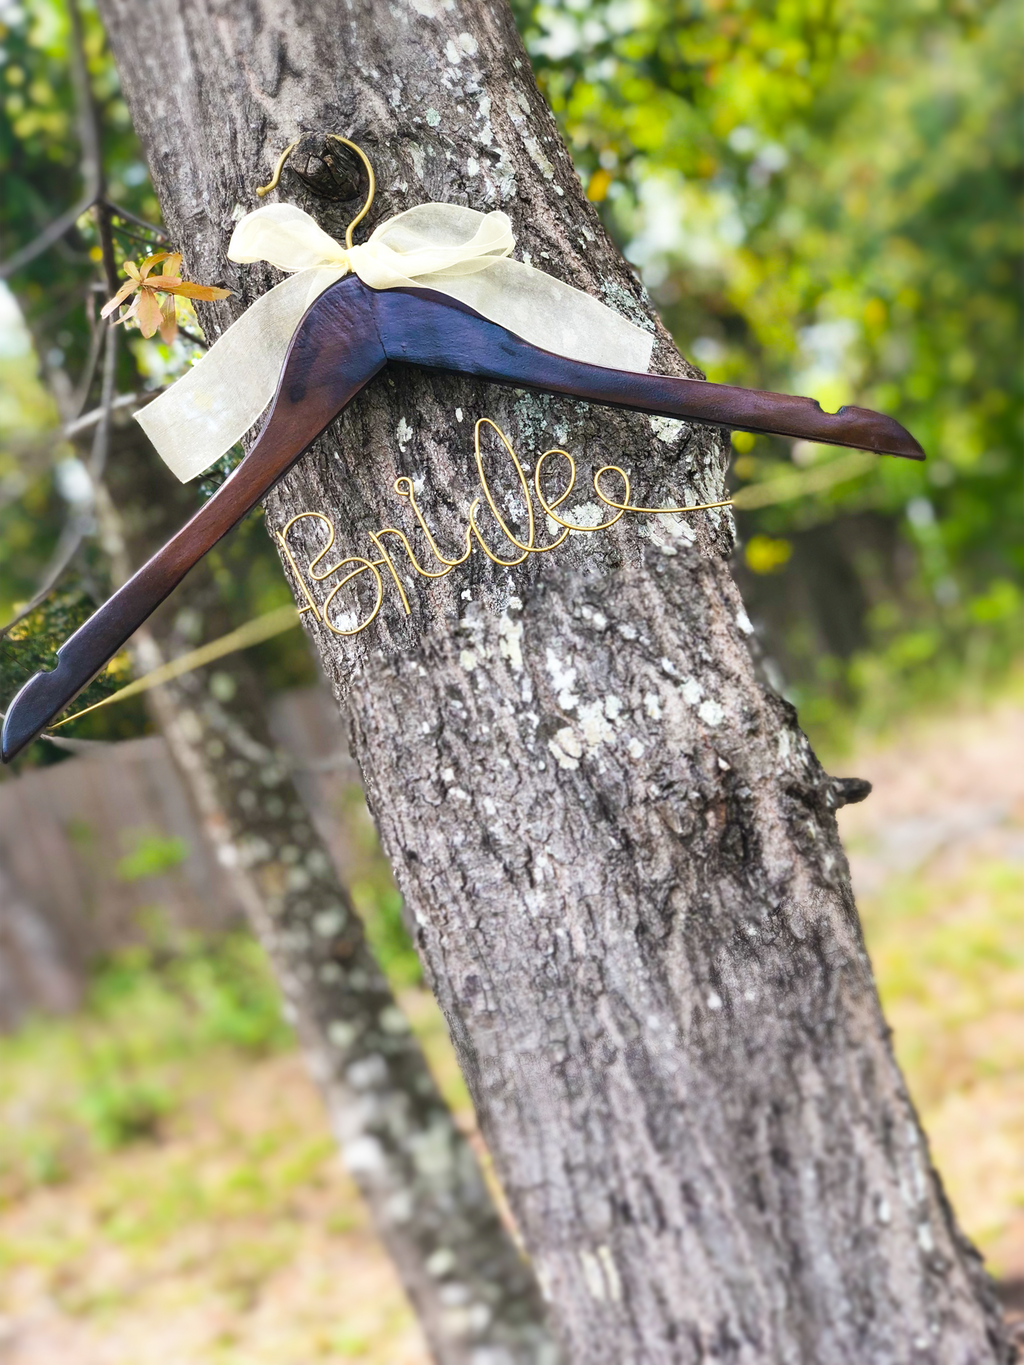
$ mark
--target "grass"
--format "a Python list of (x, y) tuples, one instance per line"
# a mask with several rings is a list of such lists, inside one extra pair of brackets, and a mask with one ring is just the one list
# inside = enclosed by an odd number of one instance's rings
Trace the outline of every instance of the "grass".
[(932, 689), (922, 687), (883, 714), (884, 706), (877, 702), (878, 714), (872, 715), (867, 708), (850, 711), (833, 726), (818, 724), (804, 726), (804, 714), (800, 712), (800, 722), (825, 766), (847, 760), (867, 749), (875, 749), (898, 744), (908, 736), (917, 735), (946, 726), (951, 719), (983, 715), (1000, 705), (1024, 706), (1024, 666), (1019, 656), (1003, 670), (970, 672), (966, 667), (942, 675), (937, 671)]
[[(0, 1043), (0, 1322), (31, 1322), (34, 1350), (46, 1347), (83, 1365), (180, 1359), (210, 1365), (357, 1360), (388, 1365), (426, 1365), (418, 1330), (392, 1269), (368, 1229), (359, 1196), (340, 1166), (322, 1107), (298, 1057), (259, 947), (242, 933), (217, 940), (121, 954), (99, 971), (86, 1006), (74, 1019), (37, 1021)], [(419, 1009), (427, 1033), (437, 1033), (440, 1021)]]
[[(986, 630), (979, 625), (965, 636), (945, 636), (939, 631), (900, 631), (888, 649), (867, 650), (845, 664), (829, 656), (817, 660), (818, 675), (786, 689), (786, 694), (797, 708), (802, 727), (825, 766), (845, 760), (865, 746), (892, 742), (909, 729), (944, 721), (950, 714), (983, 711), (996, 700), (1024, 699), (1024, 664), (1021, 660), (1020, 643), (1024, 617), (1021, 613)], [(915, 659), (912, 653), (927, 640), (931, 646)]]
[(97, 1153), (116, 1150), (135, 1140), (156, 1136), (165, 1117), (193, 1092), (195, 1060), (229, 1052), (260, 1057), (291, 1046), (291, 1034), (281, 1018), (279, 1000), (258, 946), (244, 934), (231, 934), (212, 946), (198, 939), (186, 940), (173, 951), (163, 947), (132, 949), (111, 960), (96, 974), (85, 1009), (73, 1020), (41, 1020), (0, 1041), (0, 1200), (8, 1201), (27, 1188), (66, 1179)]
[(895, 1048), (931, 1143), (933, 1155), (963, 1227), (987, 1256), (994, 1273), (1020, 1275), (1024, 1267), (1011, 1262), (1010, 1238), (1024, 1215), (1024, 864), (976, 857), (951, 879), (925, 873), (893, 880), (860, 910), (886, 1016), (894, 1030)]
[(0, 1312), (9, 1323), (30, 1320), (38, 1348), (50, 1337), (65, 1343), (66, 1357), (84, 1365), (117, 1359), (145, 1365), (174, 1358), (209, 1365), (361, 1360), (379, 1365), (426, 1365), (417, 1329), (390, 1267), (371, 1234), (355, 1190), (343, 1172), (317, 1096), (293, 1052), (253, 1060), (209, 1054), (195, 1060), (191, 1097), (163, 1119), (159, 1137), (137, 1138), (114, 1152), (100, 1153), (57, 1186), (28, 1192), (0, 1213)]

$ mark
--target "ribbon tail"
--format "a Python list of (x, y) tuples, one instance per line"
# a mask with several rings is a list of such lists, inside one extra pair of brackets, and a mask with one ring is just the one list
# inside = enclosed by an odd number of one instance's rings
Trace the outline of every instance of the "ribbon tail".
[(290, 340), (307, 308), (330, 285), (347, 272), (343, 265), (301, 270), (263, 295), (225, 332), (198, 363), (163, 394), (134, 416), (175, 476), (184, 483), (209, 468), (253, 426), (274, 396)]

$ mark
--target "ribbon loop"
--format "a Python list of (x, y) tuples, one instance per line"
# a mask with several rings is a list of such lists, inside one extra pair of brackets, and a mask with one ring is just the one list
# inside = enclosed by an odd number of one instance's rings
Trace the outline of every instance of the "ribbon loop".
[(250, 213), (239, 221), (233, 233), (227, 254), (229, 259), (238, 263), (251, 263), (262, 260), (290, 274), (304, 269), (346, 263), (345, 248), (322, 230), (310, 216), (296, 206), (289, 204), (273, 204)]
[(380, 224), (365, 244), (347, 249), (324, 232), (308, 214), (292, 204), (269, 205), (245, 216), (235, 228), (227, 255), (239, 264), (264, 260), (291, 275), (256, 301), (181, 380), (135, 416), (175, 476), (185, 482), (208, 468), (252, 427), (272, 399), (291, 337), (308, 307), (329, 286), (351, 270), (370, 288), (426, 287), (451, 296), (533, 345), (572, 359), (609, 368), (647, 371), (654, 337), (597, 300), (531, 266), (511, 259), (515, 242), (509, 217), (499, 210), (484, 214), (463, 206), (433, 203), (416, 206)]

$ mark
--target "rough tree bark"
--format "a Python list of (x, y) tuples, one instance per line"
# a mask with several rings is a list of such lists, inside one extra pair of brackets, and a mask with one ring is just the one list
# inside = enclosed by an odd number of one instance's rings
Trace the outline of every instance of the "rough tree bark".
[[(287, 759), (274, 745), (260, 686), (243, 656), (234, 655), (149, 693), (152, 710), (209, 836), (270, 959), (309, 1067), (322, 1091), (344, 1161), (368, 1204), (373, 1224), (391, 1254), (438, 1365), (553, 1365), (558, 1355), (543, 1324), (543, 1307), (533, 1278), (503, 1225), (469, 1143), (455, 1123), (407, 1021), (367, 944), (357, 915), (296, 788)], [(130, 561), (141, 562), (185, 519), (196, 498), (152, 462), (140, 432), (129, 442), (121, 441), (109, 477), (120, 512), (105, 508), (105, 538), (119, 582), (124, 580)], [(194, 645), (191, 627), (200, 623), (208, 637), (230, 629), (211, 575), (199, 569), (132, 644), (141, 673)]]
[[(726, 565), (733, 528), (725, 513), (643, 527), (637, 520), (506, 570), (479, 554), (443, 581), (411, 584), (409, 621), (389, 601), (370, 630), (348, 640), (303, 617), (347, 714), (372, 807), (510, 1200), (570, 1357), (581, 1364), (720, 1360), (895, 1365), (1007, 1360), (1008, 1351), (990, 1285), (945, 1202), (881, 1017), (834, 818), (835, 788), (810, 751), (791, 709), (757, 683), (746, 641), (750, 627)], [(203, 314), (214, 335), (275, 279), (270, 269), (230, 266), (224, 255), (231, 230), (286, 143), (306, 132), (302, 155), (333, 130), (358, 141), (375, 161), (380, 189), (371, 224), (425, 199), (507, 210), (524, 256), (658, 330), (654, 369), (690, 374), (586, 201), (504, 4), (451, 0), (355, 0), (335, 9), (295, 0), (99, 0), (169, 228), (193, 279), (231, 284), (237, 296)], [(662, 505), (721, 496), (727, 444), (710, 431), (424, 373), (391, 371), (378, 378), (266, 500), (271, 531), (307, 509), (333, 518), (342, 552), (366, 554), (367, 532), (407, 517), (391, 491), (396, 474), (415, 477), (426, 516), (443, 546), (458, 547), (476, 484), (471, 425), (481, 415), (497, 419), (529, 465), (549, 445), (569, 448), (585, 470), (611, 461), (633, 472), (637, 503)], [(287, 171), (276, 198), (298, 202), (339, 238), (357, 200), (326, 206)], [(294, 536), (301, 567), (324, 543), (307, 520)], [(516, 518), (514, 486), (496, 474), (503, 503)]]

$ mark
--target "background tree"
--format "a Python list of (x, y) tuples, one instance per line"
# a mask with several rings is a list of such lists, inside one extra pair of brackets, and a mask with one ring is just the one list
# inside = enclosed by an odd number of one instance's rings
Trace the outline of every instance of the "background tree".
[[(954, 1227), (889, 1049), (860, 939), (832, 811), (838, 797), (782, 703), (757, 685), (745, 640), (749, 626), (722, 560), (732, 541), (726, 518), (710, 517), (642, 539), (635, 529), (508, 575), (479, 559), (461, 582), (416, 595), (411, 626), (383, 620), (344, 656), (316, 641), (347, 708), (368, 791), (497, 1162), (561, 1331), (577, 1360), (692, 1359), (727, 1350), (738, 1359), (1003, 1359), (1007, 1353), (982, 1271)], [(508, 13), (472, 7), (363, 8), (340, 29), (304, 6), (148, 7), (108, 1), (102, 8), (171, 235), (194, 279), (231, 282), (239, 297), (204, 314), (215, 333), (271, 276), (225, 266), (226, 236), (280, 147), (302, 131), (344, 131), (364, 142), (379, 167), (382, 215), (426, 198), (506, 206), (531, 258), (641, 317), (648, 306), (590, 210), (533, 83)], [(646, 500), (720, 492), (724, 451), (712, 433), (495, 391), (453, 379), (391, 374), (365, 393), (266, 502), (272, 529), (298, 510), (326, 509), (355, 537), (393, 515), (386, 491), (398, 473), (423, 474), (426, 513), (449, 544), (458, 531), (470, 466), (456, 432), (465, 416), (493, 415), (527, 456), (556, 441), (600, 463), (613, 456), (641, 474)], [(686, 371), (660, 331), (657, 367)], [(339, 236), (345, 205), (317, 216)], [(318, 210), (290, 176), (284, 193)]]
[[(535, 1285), (499, 1216), (472, 1149), (447, 1108), (400, 1006), (365, 941), (362, 925), (293, 782), (288, 761), (272, 740), (260, 686), (246, 661), (236, 656), (150, 694), (150, 706), (229, 879), (276, 969), (286, 1006), (325, 1100), (343, 1154), (410, 1295), (435, 1359), (457, 1365), (488, 1351), (504, 1362), (554, 1361)], [(52, 317), (33, 315), (32, 283), (26, 281), (25, 300), (68, 434), (91, 449), (83, 464), (71, 456), (82, 483), (36, 595), (15, 619), (14, 634), (41, 633), (29, 655), (38, 655), (49, 631), (67, 628), (67, 600), (77, 609), (125, 577), (189, 516), (197, 497), (158, 466), (137, 426), (112, 428), (112, 412), (126, 401), (116, 393), (117, 369), (140, 389), (145, 379), (132, 352), (117, 366), (116, 332), (98, 321), (91, 276), (99, 266), (99, 302), (121, 284), (118, 263), (158, 246), (159, 233), (132, 219), (127, 243), (114, 241), (103, 158), (105, 105), (95, 94), (87, 47), (99, 58), (96, 25), (85, 31), (73, 5), (67, 49), (84, 158), (81, 177), (96, 202), (85, 206), (98, 241), (85, 260), (41, 261), (53, 280), (84, 278), (89, 306), (64, 319), (58, 347)], [(195, 642), (195, 633), (227, 634), (240, 595), (251, 611), (252, 522), (240, 529), (131, 644), (138, 673), (160, 665), (162, 645), (181, 654)], [(67, 1007), (68, 990), (42, 921), (14, 893), (5, 899), (1, 1016), (24, 1007), (10, 972), (21, 972), (42, 1004)], [(45, 226), (7, 265), (16, 289), (33, 253), (61, 238)], [(18, 188), (44, 193), (51, 188), (36, 156), (21, 147)], [(87, 550), (94, 531), (110, 570), (94, 552), (86, 560), (95, 591), (84, 592), (73, 562)], [(25, 232), (27, 192), (10, 206), (10, 217)], [(77, 394), (69, 374), (68, 352), (80, 363)], [(83, 421), (82, 410), (95, 397), (100, 403)], [(14, 667), (24, 668), (26, 651), (18, 650)]]
[[(260, 679), (237, 653), (158, 690), (153, 709), (221, 861), (232, 869), (238, 896), (275, 969), (289, 1019), (295, 1026), (312, 1074), (322, 1090), (341, 1155), (371, 1209), (375, 1228), (392, 1256), (436, 1361), (461, 1365), (490, 1350), (498, 1360), (534, 1365), (555, 1361), (535, 1283), (501, 1220), (469, 1143), (452, 1118), (405, 1015), (366, 943), (363, 927), (293, 780), (288, 760), (274, 743)], [(119, 460), (113, 495), (127, 511), (135, 546), (153, 550), (176, 528), (194, 494), (157, 468), (137, 435), (132, 457)], [(212, 575), (200, 572), (156, 622), (136, 654), (140, 673), (189, 648), (189, 635), (201, 622), (208, 634), (225, 634), (228, 618)], [(245, 575), (247, 536), (218, 558), (221, 571)]]

